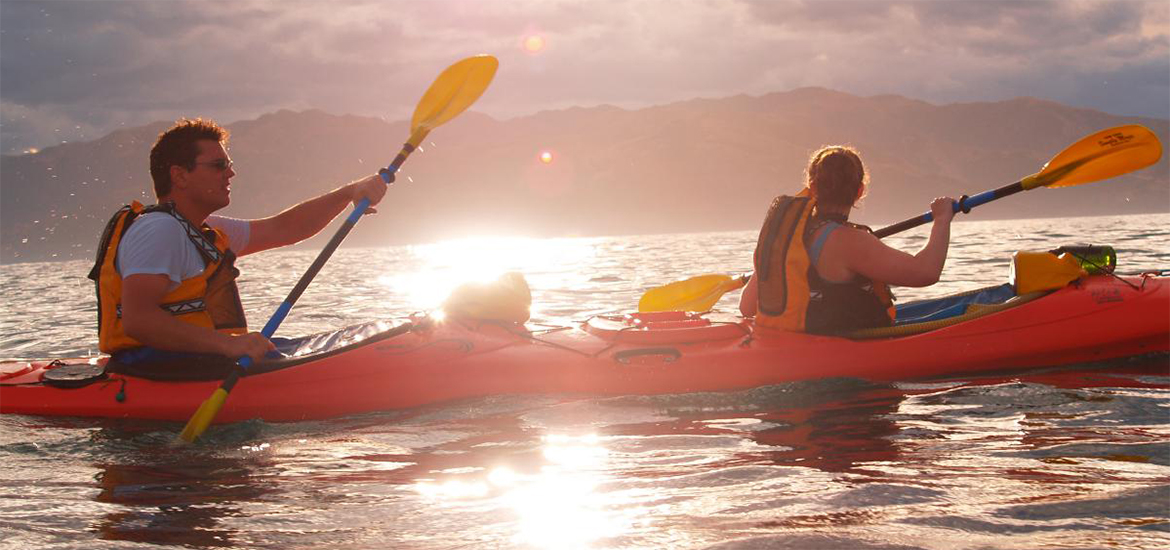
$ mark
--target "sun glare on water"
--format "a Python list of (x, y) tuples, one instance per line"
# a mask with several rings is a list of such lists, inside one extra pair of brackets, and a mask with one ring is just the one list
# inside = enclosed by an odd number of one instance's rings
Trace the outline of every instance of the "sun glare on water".
[(443, 481), (428, 479), (415, 484), (415, 490), (421, 495), (452, 505), (483, 505), (489, 501), (516, 516), (511, 542), (533, 548), (591, 548), (596, 540), (619, 536), (644, 524), (646, 510), (630, 500), (630, 495), (622, 492), (606, 492), (598, 489), (607, 481), (605, 473), (611, 458), (604, 439), (594, 434), (582, 435), (549, 434), (543, 437), (541, 448), (545, 464), (533, 473), (518, 472), (504, 465), (475, 472), (472, 480), (451, 479)]
[(409, 271), (380, 277), (379, 283), (400, 294), (410, 296), (413, 302), (412, 307), (419, 310), (431, 310), (439, 307), (455, 288), (464, 283), (493, 281), (506, 272), (517, 272), (525, 276), (530, 286), (536, 281), (551, 288), (567, 288), (573, 286), (563, 271), (565, 266), (578, 265), (596, 256), (594, 241), (589, 239), (539, 239), (519, 237), (474, 237), (409, 247), (410, 253), (418, 263), (418, 268)]

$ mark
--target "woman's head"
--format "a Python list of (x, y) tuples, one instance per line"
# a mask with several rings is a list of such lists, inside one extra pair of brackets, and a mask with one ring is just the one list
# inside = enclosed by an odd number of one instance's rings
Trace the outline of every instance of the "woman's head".
[(856, 150), (846, 146), (826, 146), (815, 152), (811, 157), (806, 170), (806, 185), (817, 202), (825, 207), (849, 208), (864, 195), (868, 182), (868, 178), (863, 164)]

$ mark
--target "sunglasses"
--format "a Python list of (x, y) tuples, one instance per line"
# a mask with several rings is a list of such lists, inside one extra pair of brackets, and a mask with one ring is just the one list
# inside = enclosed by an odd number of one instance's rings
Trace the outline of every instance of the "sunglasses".
[(222, 158), (211, 161), (199, 162), (194, 162), (192, 166), (203, 165), (213, 166), (212, 167), (221, 172), (225, 171), (233, 167), (233, 162), (230, 160)]

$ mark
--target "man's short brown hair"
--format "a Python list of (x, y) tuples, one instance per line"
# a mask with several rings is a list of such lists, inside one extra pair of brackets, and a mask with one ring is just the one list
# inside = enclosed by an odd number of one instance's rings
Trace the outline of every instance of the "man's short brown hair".
[(194, 169), (197, 156), (199, 152), (197, 142), (203, 140), (213, 140), (219, 143), (226, 144), (229, 134), (227, 130), (211, 120), (204, 120), (200, 118), (190, 119), (184, 118), (177, 121), (171, 128), (160, 134), (150, 153), (150, 171), (157, 197), (162, 197), (171, 193), (172, 183), (170, 173), (171, 166), (178, 165), (189, 169)]

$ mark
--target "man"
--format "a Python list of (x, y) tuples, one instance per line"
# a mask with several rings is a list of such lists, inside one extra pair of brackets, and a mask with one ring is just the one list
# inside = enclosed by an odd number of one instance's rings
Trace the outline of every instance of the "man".
[[(275, 346), (259, 332), (248, 332), (235, 283), (235, 257), (296, 243), (316, 234), (349, 205), (365, 198), (375, 205), (383, 198), (387, 186), (380, 176), (372, 175), (296, 205), (272, 217), (254, 220), (240, 220), (211, 215), (229, 204), (231, 180), (236, 174), (226, 148), (228, 132), (212, 121), (183, 119), (159, 136), (150, 153), (150, 170), (159, 204), (145, 208), (136, 203), (120, 210), (109, 223), (99, 245), (97, 262), (90, 275), (98, 287), (100, 349), (123, 364), (172, 363), (163, 370), (175, 370), (174, 363), (202, 366), (211, 361), (220, 372), (240, 357), (261, 358)], [(208, 355), (227, 360), (208, 361)]]

